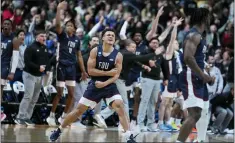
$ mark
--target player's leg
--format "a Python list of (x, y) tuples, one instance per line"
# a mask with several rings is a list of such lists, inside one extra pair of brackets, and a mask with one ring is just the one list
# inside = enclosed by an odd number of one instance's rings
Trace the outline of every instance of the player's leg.
[(160, 103), (159, 112), (159, 117), (158, 126), (160, 130), (168, 131), (170, 129), (166, 127), (164, 123), (165, 110), (166, 108), (167, 103), (167, 99), (168, 98), (164, 97), (164, 94), (165, 90), (162, 95), (162, 102)]
[[(76, 82), (75, 91), (74, 98), (71, 110), (68, 112), (72, 112), (75, 108), (76, 109), (80, 99), (81, 99), (85, 91), (84, 89), (83, 91), (82, 84), (83, 81), (80, 82), (78, 82), (80, 83)], [(83, 128), (86, 128), (86, 126), (85, 126), (81, 123), (82, 117), (82, 115), (78, 117), (76, 121), (72, 124), (71, 125), (71, 126)]]
[(201, 117), (201, 113), (202, 109), (199, 107), (191, 107), (189, 108), (188, 109), (188, 116), (184, 122), (180, 130), (180, 132), (177, 140), (181, 142), (185, 142), (191, 132), (193, 127), (195, 127), (195, 126), (197, 122), (200, 118)]
[(197, 132), (197, 141), (200, 142), (205, 142), (206, 136), (207, 128), (209, 124), (209, 115), (208, 110), (209, 112), (208, 108), (206, 109), (202, 109), (201, 117), (200, 118), (196, 124)]
[(55, 112), (58, 104), (63, 94), (63, 92), (65, 85), (65, 70), (63, 66), (57, 65), (56, 74), (56, 82), (57, 94), (54, 98), (52, 104), (52, 106), (51, 111), (49, 116), (46, 120), (47, 122), (50, 126), (54, 126), (56, 125), (55, 118)]
[(126, 113), (124, 108), (124, 104), (122, 100), (123, 99), (119, 100), (121, 99), (115, 99), (111, 105), (113, 109), (117, 112), (119, 119), (120, 122), (124, 130), (124, 131), (128, 131), (129, 129), (129, 122), (128, 117)]
[(76, 109), (75, 109), (67, 115), (61, 124), (61, 126), (52, 133), (50, 137), (50, 140), (53, 141), (57, 140), (62, 132), (61, 130), (69, 125), (80, 117), (88, 108), (89, 107), (93, 109), (102, 98), (95, 88), (94, 84), (89, 84), (91, 85), (88, 85), (87, 89), (84, 94), (82, 98), (80, 100)]
[(67, 115), (61, 124), (60, 127), (53, 131), (51, 135), (50, 136), (50, 140), (52, 141), (56, 141), (58, 139), (62, 132), (64, 128), (71, 124), (72, 123), (85, 112), (88, 108), (89, 107), (81, 103), (79, 103), (76, 109), (75, 109)]
[(76, 84), (76, 69), (75, 65), (71, 65), (73, 66), (69, 66), (65, 68), (65, 84), (67, 88), (68, 92), (68, 94), (65, 105), (66, 105), (63, 113), (62, 114), (61, 119), (60, 117), (58, 121), (61, 123), (62, 121), (67, 115), (71, 108), (73, 103), (74, 98), (74, 94), (75, 90), (74, 91)]
[[(9, 71), (7, 67), (8, 66), (5, 66), (1, 64), (1, 90), (0, 101), (2, 101), (3, 91), (4, 86), (7, 84), (7, 78)], [(3, 110), (2, 112), (3, 107), (1, 105), (1, 121), (2, 121), (6, 118), (6, 114), (4, 114)]]
[(168, 97), (167, 99), (166, 97), (166, 103), (165, 116), (164, 116), (166, 124), (169, 126), (171, 126), (171, 123), (170, 119), (172, 108), (173, 102), (173, 98)]
[(134, 98), (133, 113), (132, 120), (136, 121), (137, 119), (137, 118), (139, 107), (140, 102), (141, 98), (140, 99), (141, 93), (141, 88), (139, 87), (135, 87), (134, 90), (135, 96), (134, 94)]

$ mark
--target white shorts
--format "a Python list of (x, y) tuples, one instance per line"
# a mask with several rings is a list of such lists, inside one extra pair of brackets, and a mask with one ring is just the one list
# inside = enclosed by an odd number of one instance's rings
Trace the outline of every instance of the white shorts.
[(166, 85), (165, 88), (163, 92), (162, 93), (162, 99), (164, 97), (171, 98), (175, 98), (177, 96), (177, 92), (173, 93), (168, 92), (167, 87)]

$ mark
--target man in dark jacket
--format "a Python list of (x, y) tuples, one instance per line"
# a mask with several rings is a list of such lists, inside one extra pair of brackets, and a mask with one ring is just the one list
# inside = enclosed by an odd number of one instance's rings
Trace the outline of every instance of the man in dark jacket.
[(34, 124), (30, 119), (33, 113), (34, 109), (34, 107), (38, 99), (40, 92), (42, 80), (42, 76), (50, 69), (48, 53), (47, 49), (45, 45), (46, 37), (46, 32), (42, 30), (37, 30), (35, 36), (36, 36), (36, 40), (26, 49), (24, 55), (24, 59), (25, 65), (23, 73), (23, 80), (25, 87), (25, 93), (19, 107), (19, 112), (15, 121), (15, 123), (22, 125), (34, 125)]
[(223, 134), (227, 134), (223, 131), (226, 129), (233, 117), (233, 113), (231, 108), (231, 104), (235, 103), (234, 102), (234, 86), (229, 93), (227, 94), (229, 95), (217, 96), (213, 99), (210, 101), (212, 105), (212, 114), (213, 112), (216, 116), (216, 119), (213, 124), (211, 128), (212, 132), (216, 134), (218, 133)]

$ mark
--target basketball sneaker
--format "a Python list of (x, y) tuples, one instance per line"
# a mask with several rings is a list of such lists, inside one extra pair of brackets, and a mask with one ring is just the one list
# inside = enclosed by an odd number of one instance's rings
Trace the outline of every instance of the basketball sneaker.
[(55, 129), (57, 130), (52, 131), (52, 134), (50, 136), (50, 140), (52, 141), (56, 141), (60, 136), (62, 132), (61, 132), (60, 128)]
[(1, 123), (4, 119), (5, 121), (6, 116), (7, 115), (2, 112), (1, 115)]
[(157, 124), (155, 123), (151, 123), (153, 124), (149, 124), (147, 127), (147, 131), (152, 132), (156, 132), (160, 130), (157, 128)]
[(26, 119), (24, 120), (26, 125), (29, 126), (35, 126), (35, 125), (30, 119)]
[(17, 124), (20, 125), (26, 125), (25, 120), (17, 118), (13, 121)]
[(170, 129), (164, 124), (158, 124), (158, 128), (162, 131), (171, 131), (171, 129)]
[(53, 117), (49, 116), (46, 120), (49, 126), (56, 126), (55, 117)]
[(100, 116), (102, 115), (97, 114), (93, 116), (95, 117), (94, 118), (97, 122), (98, 123), (94, 122), (93, 123), (93, 124), (101, 128), (107, 128), (107, 126), (104, 119)]
[(175, 123), (173, 123), (171, 124), (172, 128), (176, 129), (178, 132), (179, 128)]

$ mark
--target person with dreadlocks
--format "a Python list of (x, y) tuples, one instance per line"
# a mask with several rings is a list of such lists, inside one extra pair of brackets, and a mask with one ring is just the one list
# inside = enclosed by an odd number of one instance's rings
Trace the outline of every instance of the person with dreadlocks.
[[(204, 72), (204, 64), (206, 48), (206, 42), (202, 35), (203, 33), (209, 25), (209, 13), (208, 9), (203, 8), (199, 8), (194, 11), (190, 20), (192, 27), (189, 32), (185, 36), (183, 47), (183, 53), (181, 59), (183, 59), (183, 69), (181, 73), (179, 78), (181, 82), (180, 87), (182, 91), (184, 98), (184, 106), (188, 111), (188, 116), (181, 127), (180, 132), (178, 138), (176, 142), (185, 142), (187, 138), (191, 132), (193, 128), (202, 116), (204, 119), (207, 115), (209, 104), (206, 98), (205, 89), (206, 91), (205, 85), (206, 83), (213, 84), (215, 79)], [(204, 126), (200, 126), (203, 128), (198, 128), (198, 133), (203, 130)]]

